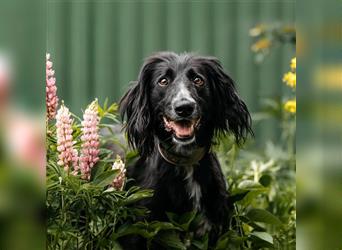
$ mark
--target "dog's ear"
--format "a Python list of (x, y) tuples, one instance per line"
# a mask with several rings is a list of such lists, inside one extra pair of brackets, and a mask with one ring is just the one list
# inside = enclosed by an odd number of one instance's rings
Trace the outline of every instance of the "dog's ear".
[(248, 135), (249, 134), (254, 135), (251, 126), (251, 117), (246, 105), (242, 99), (238, 95), (233, 81), (229, 75), (225, 73), (219, 61), (215, 58), (206, 58), (205, 63), (208, 69), (209, 77), (211, 81), (211, 93), (212, 91), (215, 110), (214, 115), (214, 121), (215, 133), (230, 132), (234, 134), (236, 142), (239, 144), (245, 141)]
[(135, 149), (137, 149), (141, 157), (145, 157), (152, 153), (154, 147), (153, 126), (153, 121), (152, 112), (149, 99), (150, 88), (149, 84), (152, 79), (152, 75), (154, 70), (154, 65), (158, 62), (158, 58), (151, 57), (146, 60), (139, 73), (138, 80), (121, 99), (119, 104), (120, 108), (120, 113), (123, 120), (126, 115), (127, 120), (125, 127), (129, 144)]

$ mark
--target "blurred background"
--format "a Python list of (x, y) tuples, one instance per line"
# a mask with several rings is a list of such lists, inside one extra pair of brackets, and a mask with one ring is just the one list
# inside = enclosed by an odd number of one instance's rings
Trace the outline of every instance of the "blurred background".
[(44, 73), (46, 38), (45, 6), (43, 1), (1, 0), (0, 5), (0, 249), (44, 249), (45, 231), (44, 225), (45, 175), (45, 100)]
[[(51, 55), (56, 73), (59, 97), (77, 114), (92, 100), (97, 97), (101, 103), (108, 97), (110, 101), (118, 101), (128, 88), (129, 82), (136, 80), (144, 58), (157, 51), (194, 52), (201, 55), (211, 55), (217, 57), (235, 81), (240, 94), (252, 112), (260, 110), (263, 98), (276, 96), (280, 98), (287, 89), (285, 85), (280, 83), (282, 74), (288, 70), (289, 61), (295, 54), (295, 43), (285, 42), (279, 45), (279, 40), (273, 44), (268, 40), (256, 47), (261, 51), (275, 46), (261, 65), (262, 54), (257, 59), (251, 48), (255, 40), (249, 35), (249, 30), (259, 24), (283, 25), (294, 29), (295, 13), (295, 1), (96, 1), (49, 1), (47, 11), (47, 50)], [(257, 143), (263, 143), (265, 137), (275, 139), (279, 138), (279, 126), (273, 119), (256, 128)]]
[[(270, 44), (264, 41), (253, 47), (259, 40), (257, 30), (250, 30), (261, 24), (293, 25), (296, 16), (297, 40), (298, 74), (300, 82), (296, 92), (299, 106), (296, 114), (298, 130), (296, 148), (297, 166), (298, 208), (297, 249), (341, 249), (342, 219), (341, 213), (342, 205), (341, 137), (342, 91), (341, 65), (340, 4), (333, 1), (276, 1), (198, 1), (81, 1), (1, 0), (0, 5), (0, 198), (0, 249), (44, 249), (44, 161), (45, 93), (45, 53), (50, 51), (56, 73), (59, 97), (65, 101), (72, 111), (78, 114), (97, 96), (102, 103), (107, 96), (111, 101), (117, 101), (127, 88), (129, 81), (136, 79), (143, 58), (158, 50), (189, 51), (218, 57), (236, 82), (238, 90), (252, 112), (257, 113), (263, 108), (263, 98), (282, 96), (288, 91), (287, 86), (281, 83), (282, 75), (289, 70), (289, 62), (295, 53), (292, 42), (279, 42), (269, 50)], [(272, 117), (261, 124), (255, 121), (256, 144), (264, 145), (265, 138), (278, 139), (280, 127)], [(24, 149), (38, 148), (33, 153)], [(11, 142), (25, 142), (28, 144), (15, 144)], [(14, 136), (10, 131), (19, 132)]]

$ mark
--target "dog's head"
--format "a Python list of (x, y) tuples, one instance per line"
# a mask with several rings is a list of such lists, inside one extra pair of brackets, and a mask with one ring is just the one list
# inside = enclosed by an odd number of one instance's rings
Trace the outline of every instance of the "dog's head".
[(233, 133), (238, 143), (245, 140), (248, 133), (252, 133), (250, 115), (245, 104), (238, 96), (232, 79), (224, 72), (220, 63), (216, 58), (195, 56), (191, 54), (183, 54), (179, 55), (169, 52), (161, 52), (147, 58), (140, 72), (138, 80), (124, 96), (120, 102), (121, 117), (127, 116), (127, 124), (126, 129), (129, 142), (133, 147), (137, 148), (141, 156), (146, 157), (153, 151), (156, 139), (172, 146), (179, 152), (191, 152), (191, 149), (198, 147), (209, 147), (215, 134), (222, 133)]

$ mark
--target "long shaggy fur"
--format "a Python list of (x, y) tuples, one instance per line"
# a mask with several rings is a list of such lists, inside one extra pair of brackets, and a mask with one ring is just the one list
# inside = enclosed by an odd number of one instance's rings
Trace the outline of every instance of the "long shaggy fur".
[[(229, 205), (226, 182), (216, 156), (211, 150), (211, 146), (216, 135), (220, 134), (231, 133), (235, 136), (237, 143), (242, 143), (248, 135), (252, 134), (251, 125), (251, 117), (245, 104), (238, 95), (233, 81), (224, 71), (220, 63), (216, 58), (196, 56), (191, 54), (184, 54), (178, 55), (171, 52), (161, 52), (147, 58), (139, 74), (138, 79), (123, 97), (120, 103), (121, 116), (127, 118), (126, 129), (128, 140), (131, 146), (139, 151), (140, 158), (135, 165), (129, 169), (128, 176), (134, 178), (137, 185), (154, 190), (154, 196), (143, 203), (152, 211), (148, 220), (167, 220), (166, 212), (178, 213), (180, 214), (194, 210), (203, 215), (203, 220), (196, 232), (199, 237), (209, 232), (210, 245), (214, 243), (219, 235), (228, 225), (232, 203)], [(170, 131), (165, 124), (165, 116), (174, 119), (197, 119), (194, 135), (194, 142), (184, 143), (179, 143), (174, 131)], [(166, 152), (181, 157), (191, 157), (201, 149), (204, 153), (198, 161), (191, 164), (173, 164), (161, 155), (158, 145), (164, 148)], [(179, 117), (175, 111), (179, 102), (185, 102), (194, 101), (194, 111), (187, 117)], [(124, 249), (143, 249), (139, 237), (123, 241)], [(194, 84), (196, 76), (205, 82), (201, 86)], [(163, 78), (167, 79), (167, 85), (161, 85), (160, 82)], [(162, 249), (161, 246), (156, 245), (156, 249)]]

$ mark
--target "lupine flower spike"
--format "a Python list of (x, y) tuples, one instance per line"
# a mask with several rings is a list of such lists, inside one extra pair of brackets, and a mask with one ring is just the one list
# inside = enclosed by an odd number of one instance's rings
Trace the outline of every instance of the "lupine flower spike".
[(52, 67), (54, 65), (53, 64), (50, 60), (50, 54), (47, 53), (46, 56), (46, 102), (47, 118), (50, 120), (55, 118), (58, 104), (57, 90), (56, 83), (56, 79), (54, 75), (55, 73)]
[(71, 167), (77, 168), (78, 158), (77, 150), (73, 146), (75, 142), (73, 141), (72, 134), (73, 130), (72, 129), (72, 124), (73, 120), (70, 118), (70, 114), (69, 109), (62, 104), (56, 115), (56, 123), (57, 145), (57, 151), (59, 152), (58, 157), (58, 162), (57, 164), (64, 167), (64, 170), (68, 172)]
[(113, 170), (119, 170), (119, 172), (117, 176), (115, 178), (112, 183), (113, 188), (117, 190), (122, 190), (124, 186), (126, 177), (126, 170), (125, 165), (122, 161), (120, 157), (121, 156), (117, 156), (115, 161), (112, 167)]
[(83, 179), (90, 180), (91, 168), (97, 163), (99, 159), (98, 154), (99, 156), (99, 136), (98, 132), (99, 128), (98, 127), (99, 123), (98, 110), (98, 104), (96, 99), (88, 107), (85, 111), (83, 116), (82, 127), (82, 134), (81, 139), (82, 143), (81, 147), (80, 166), (81, 174)]

